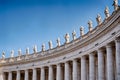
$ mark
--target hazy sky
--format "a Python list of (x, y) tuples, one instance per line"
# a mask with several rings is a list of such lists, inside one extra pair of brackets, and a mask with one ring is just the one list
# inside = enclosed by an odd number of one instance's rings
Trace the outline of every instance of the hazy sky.
[[(79, 37), (79, 30), (80, 26), (84, 26), (85, 28), (85, 32), (89, 31), (88, 30), (88, 26), (87, 23), (90, 18), (93, 22), (94, 28), (96, 25), (96, 17), (98, 13), (102, 16), (102, 20), (104, 20), (105, 15), (104, 14), (104, 10), (106, 6), (109, 6), (110, 12), (110, 14), (113, 10), (113, 5), (112, 7), (113, 1), (114, 0), (0, 0), (0, 52), (2, 55), (2, 51), (5, 51), (7, 57), (10, 56), (10, 51), (13, 49), (15, 52), (15, 57), (18, 53), (17, 52), (20, 47), (22, 49), (22, 53), (25, 54), (25, 50), (28, 46), (30, 49), (31, 54), (33, 52), (32, 49), (32, 48), (35, 43), (38, 47), (38, 51), (41, 51), (41, 47), (42, 43), (45, 43), (46, 45), (47, 50), (48, 48), (48, 41), (51, 40), (53, 41), (53, 46), (56, 47), (56, 40), (59, 36), (61, 40), (62, 45), (64, 42), (64, 36), (67, 32), (68, 33), (71, 35), (72, 31), (75, 29), (77, 33), (77, 37)], [(72, 36), (71, 39), (72, 41)], [(0, 56), (1, 58), (1, 54)]]

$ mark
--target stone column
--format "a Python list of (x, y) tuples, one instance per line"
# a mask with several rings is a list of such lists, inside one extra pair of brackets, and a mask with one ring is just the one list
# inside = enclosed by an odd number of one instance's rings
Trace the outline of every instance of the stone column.
[(39, 80), (45, 80), (45, 70), (43, 66), (41, 69), (41, 79)]
[(76, 72), (78, 72), (78, 68), (77, 61), (75, 58), (73, 61), (73, 80), (78, 80), (78, 76), (77, 78), (78, 73)]
[(16, 80), (20, 80), (20, 69), (19, 71), (18, 69), (17, 74)]
[(28, 70), (26, 68), (25, 73), (25, 79), (23, 80), (28, 80)]
[(107, 79), (110, 80), (114, 80), (114, 72), (113, 74), (114, 70), (113, 72), (114, 69), (113, 64), (114, 66), (113, 61), (113, 57), (112, 48), (112, 44), (108, 44), (106, 47), (107, 55)]
[(117, 37), (115, 41), (116, 49), (116, 73), (117, 79), (115, 80), (120, 80), (120, 37), (118, 37), (118, 39)]
[(33, 73), (32, 80), (36, 80), (37, 76), (36, 72), (37, 74), (36, 69), (37, 68), (33, 68)]
[(95, 69), (96, 71), (95, 64), (95, 57), (93, 53), (90, 53), (89, 56), (89, 80), (95, 80)]
[(64, 72), (65, 70), (64, 80), (70, 80), (70, 76), (68, 75), (70, 75), (69, 64), (68, 62), (65, 62), (65, 66), (64, 70), (65, 68)]
[(12, 80), (12, 71), (10, 71), (8, 76), (8, 80)]
[(48, 75), (49, 79), (49, 80), (53, 80), (53, 68), (51, 64), (49, 67), (49, 77)]
[(86, 61), (86, 56), (82, 56), (84, 57), (81, 57), (81, 80), (87, 80), (87, 74)]
[(5, 72), (1, 72), (0, 74), (0, 78), (1, 80), (5, 80), (5, 76), (6, 77), (4, 73)]
[(99, 49), (98, 52), (98, 80), (104, 80), (104, 74), (105, 76), (104, 71), (104, 55), (102, 49)]
[(62, 80), (61, 69), (61, 65), (59, 64), (57, 64), (57, 80)]

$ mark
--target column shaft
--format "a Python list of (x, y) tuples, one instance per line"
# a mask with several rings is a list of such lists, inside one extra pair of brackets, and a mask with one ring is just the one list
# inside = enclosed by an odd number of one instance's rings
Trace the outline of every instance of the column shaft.
[(87, 74), (86, 61), (86, 57), (84, 56), (82, 57), (81, 58), (81, 80), (87, 80)]
[(8, 80), (12, 80), (12, 72), (10, 71), (8, 76)]
[(64, 80), (70, 80), (70, 76), (68, 75), (70, 75), (69, 64), (68, 62), (65, 62), (65, 68), (64, 72), (65, 70)]
[(77, 60), (73, 60), (73, 80), (78, 80), (78, 76), (77, 78), (78, 72), (77, 74), (78, 70)]
[(89, 73), (90, 71), (89, 76), (89, 80), (95, 80), (95, 68), (96, 70), (95, 65), (95, 58), (93, 53), (89, 54)]
[(17, 74), (16, 80), (20, 80), (20, 71), (18, 69)]
[(57, 64), (57, 80), (62, 80), (61, 69), (61, 65), (59, 64)]
[(49, 77), (48, 75), (49, 79), (49, 80), (53, 80), (53, 67), (51, 66), (49, 66)]
[(37, 73), (35, 68), (34, 67), (33, 72), (32, 80), (36, 80), (37, 78), (37, 74), (35, 73)]
[(104, 55), (102, 50), (100, 48), (98, 51), (98, 80), (104, 80), (104, 74), (105, 76), (104, 71)]
[(28, 70), (25, 70), (25, 79), (23, 80), (28, 80)]
[(112, 45), (108, 44), (106, 47), (107, 53), (107, 79), (110, 80), (114, 80), (114, 77), (113, 68), (114, 70), (113, 65), (113, 58), (112, 49)]
[(5, 76), (6, 77), (3, 71), (1, 74), (0, 72), (0, 78), (1, 80), (5, 80)]
[(45, 70), (43, 66), (41, 69), (41, 80), (45, 80)]
[(120, 37), (118, 39), (117, 38), (115, 42), (116, 48), (116, 72), (117, 80), (120, 80)]

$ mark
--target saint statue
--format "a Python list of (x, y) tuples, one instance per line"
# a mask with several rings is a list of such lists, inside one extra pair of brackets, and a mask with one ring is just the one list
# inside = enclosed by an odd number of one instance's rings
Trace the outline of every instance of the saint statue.
[(42, 51), (45, 51), (45, 44), (42, 44)]
[(69, 43), (69, 39), (70, 39), (69, 33), (66, 33), (65, 37), (65, 41), (67, 42), (64, 43)]
[(53, 48), (52, 41), (50, 41), (48, 42), (49, 46), (49, 49), (52, 49)]
[(88, 22), (89, 31), (91, 31), (93, 26), (92, 23), (92, 21), (90, 19)]
[(5, 59), (5, 52), (3, 50), (2, 55), (2, 59)]
[(98, 14), (96, 20), (98, 25), (100, 25), (102, 23), (100, 14)]
[(59, 38), (55, 41), (57, 41), (57, 45), (59, 48), (60, 44), (60, 38)]
[(118, 0), (114, 0), (113, 7), (114, 5), (114, 9), (115, 11), (118, 10), (119, 6), (118, 5)]
[(109, 8), (107, 7), (106, 7), (104, 12), (106, 17), (106, 19), (110, 16), (109, 12)]
[(83, 36), (84, 34), (84, 27), (82, 25), (80, 28), (80, 35)]
[(34, 53), (37, 53), (37, 46), (35, 44), (33, 48)]
[(76, 34), (75, 29), (72, 33), (72, 37), (74, 41), (76, 38)]
[(26, 48), (26, 55), (30, 54), (29, 53), (29, 48)]
[(18, 52), (18, 56), (20, 57), (22, 53), (21, 54), (21, 49), (19, 49)]
[(11, 53), (11, 58), (15, 57), (14, 56), (14, 50), (12, 50)]

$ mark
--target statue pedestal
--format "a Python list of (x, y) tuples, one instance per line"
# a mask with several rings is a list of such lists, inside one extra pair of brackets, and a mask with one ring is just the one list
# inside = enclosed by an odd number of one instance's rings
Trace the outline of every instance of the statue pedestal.
[(10, 57), (9, 62), (14, 62), (14, 60), (15, 59), (11, 58)]
[(20, 61), (22, 59), (19, 57), (18, 56), (17, 61)]
[(7, 62), (3, 59), (2, 58), (1, 63), (5, 63)]

